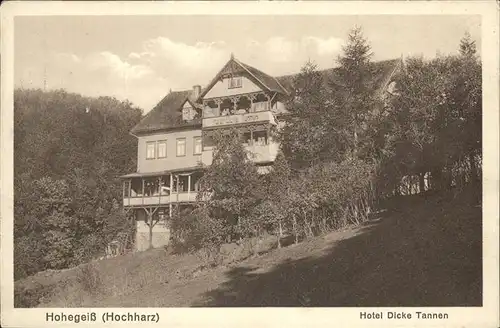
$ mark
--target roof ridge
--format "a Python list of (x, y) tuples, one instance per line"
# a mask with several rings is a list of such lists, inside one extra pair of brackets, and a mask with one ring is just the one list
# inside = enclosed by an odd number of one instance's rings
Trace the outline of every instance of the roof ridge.
[(267, 75), (276, 81), (278, 84), (283, 90), (287, 94), (289, 94), (289, 91), (285, 88), (284, 87), (279, 81), (276, 76), (268, 74), (259, 69), (247, 64), (242, 63), (245, 65), (250, 67), (263, 74)]
[[(370, 63), (373, 64), (378, 64), (386, 62), (392, 62), (390, 61), (398, 62), (402, 59), (398, 58), (395, 58), (393, 59), (387, 59), (378, 61), (374, 61)], [(301, 72), (294, 72), (296, 73), (292, 73), (276, 76), (275, 75), (275, 79), (292, 76), (299, 74)], [(331, 67), (317, 70), (319, 72), (325, 72), (330, 70), (334, 70), (339, 68), (339, 66), (335, 67)]]
[[(198, 119), (186, 122), (182, 120), (182, 114), (178, 109), (182, 107), (186, 101), (193, 102), (193, 105), (199, 105), (198, 100), (201, 98), (193, 99), (191, 97), (193, 89), (186, 89), (184, 90), (172, 91), (162, 98), (131, 130), (132, 135), (140, 134), (146, 132), (175, 129), (180, 128), (198, 128), (202, 122)], [(234, 59), (233, 60), (234, 64), (239, 66), (245, 71), (263, 87), (275, 92), (285, 92), (289, 94), (293, 93), (293, 77), (299, 73), (293, 73), (280, 76), (272, 76), (258, 69)], [(397, 59), (391, 59), (374, 62), (373, 79), (374, 83), (381, 86), (382, 89), (387, 86), (388, 81), (395, 73), (398, 67), (402, 65), (400, 57)], [(326, 78), (329, 71), (334, 75), (338, 67), (330, 67), (318, 71)], [(200, 95), (206, 92), (210, 84), (204, 87), (204, 89)], [(222, 68), (211, 83), (213, 83), (222, 70)], [(229, 60), (224, 67), (230, 62)]]
[[(260, 71), (259, 70), (251, 66), (241, 62), (235, 58), (233, 56), (232, 59), (242, 67), (251, 75), (265, 87), (270, 91), (271, 91), (271, 88), (267, 85), (260, 79), (253, 74), (247, 67), (247, 66), (258, 71)], [(265, 74), (267, 75), (269, 75), (261, 71), (260, 72)]]

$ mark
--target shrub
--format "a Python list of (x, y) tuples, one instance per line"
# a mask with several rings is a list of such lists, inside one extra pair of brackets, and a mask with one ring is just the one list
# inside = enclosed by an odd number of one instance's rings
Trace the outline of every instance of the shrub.
[(372, 199), (372, 184), (373, 166), (355, 158), (348, 158), (340, 163), (330, 162), (318, 163), (304, 170), (292, 172), (285, 159), (279, 157), (269, 177), (270, 183), (266, 200), (254, 208), (253, 212), (260, 222), (254, 224), (254, 227), (263, 226), (268, 231), (274, 234), (280, 239), (286, 231), (292, 234), (297, 242), (302, 238), (314, 236), (335, 229), (340, 228), (350, 223), (359, 223), (366, 220), (371, 209)]
[(77, 272), (77, 281), (83, 290), (93, 296), (99, 294), (101, 291), (103, 283), (101, 278), (100, 273), (96, 266), (93, 262), (83, 265)]
[(171, 235), (173, 250), (178, 253), (193, 252), (205, 248), (211, 250), (218, 249), (223, 242), (227, 234), (227, 227), (219, 220), (210, 216), (208, 210), (205, 206), (200, 206), (191, 211), (182, 212), (172, 218), (171, 229)]
[(36, 282), (33, 286), (24, 286), (20, 284), (15, 284), (14, 293), (14, 308), (31, 308), (35, 307), (40, 304), (42, 300), (52, 294), (55, 286), (51, 285), (44, 285), (40, 283)]

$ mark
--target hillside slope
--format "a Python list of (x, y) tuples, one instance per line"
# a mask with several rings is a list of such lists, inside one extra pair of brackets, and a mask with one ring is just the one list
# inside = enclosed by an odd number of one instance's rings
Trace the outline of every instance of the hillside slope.
[(47, 307), (69, 307), (86, 306), (109, 307), (264, 306), (482, 306), (482, 231), (481, 208), (464, 198), (443, 197), (427, 195), (406, 197), (392, 200), (377, 218), (365, 225), (339, 231), (280, 249), (274, 249), (255, 257), (214, 268), (200, 269), (201, 261), (193, 255), (174, 256), (159, 249), (98, 262), (92, 270), (76, 269), (54, 274), (40, 274), (17, 283), (18, 290), (28, 290), (38, 286), (58, 285), (38, 306)]

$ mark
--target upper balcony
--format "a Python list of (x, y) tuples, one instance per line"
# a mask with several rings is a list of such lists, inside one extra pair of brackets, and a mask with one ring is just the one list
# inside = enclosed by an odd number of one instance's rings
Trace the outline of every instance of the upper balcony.
[(202, 125), (203, 128), (214, 128), (249, 123), (264, 122), (268, 122), (272, 124), (276, 124), (273, 113), (271, 111), (271, 97), (264, 93), (258, 92), (234, 96), (222, 97), (214, 99), (204, 100), (203, 118)]
[(274, 116), (271, 111), (249, 112), (242, 110), (233, 114), (221, 116), (207, 117), (203, 118), (203, 122), (202, 124), (203, 128), (208, 128), (223, 127), (240, 124), (249, 123), (267, 122), (271, 124), (275, 124)]

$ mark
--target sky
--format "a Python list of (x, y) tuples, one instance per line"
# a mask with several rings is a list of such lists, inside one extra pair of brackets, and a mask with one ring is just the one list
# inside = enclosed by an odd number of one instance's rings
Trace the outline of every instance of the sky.
[(313, 61), (321, 68), (334, 67), (350, 30), (356, 26), (360, 26), (372, 49), (374, 61), (420, 55), (430, 58), (440, 54), (456, 54), (461, 37), (468, 32), (481, 49), (481, 22), (479, 16), (405, 16), (401, 15), (353, 16), (274, 16), (270, 15), (240, 16), (231, 15), (225, 16), (159, 16), (27, 16), (14, 18), (14, 78), (16, 87), (29, 88), (63, 89), (89, 96), (112, 96), (122, 100), (127, 99), (147, 112), (155, 106), (169, 91), (186, 90), (195, 85), (206, 85), (230, 58), (231, 52), (239, 60), (274, 76), (296, 73), (307, 60)]

